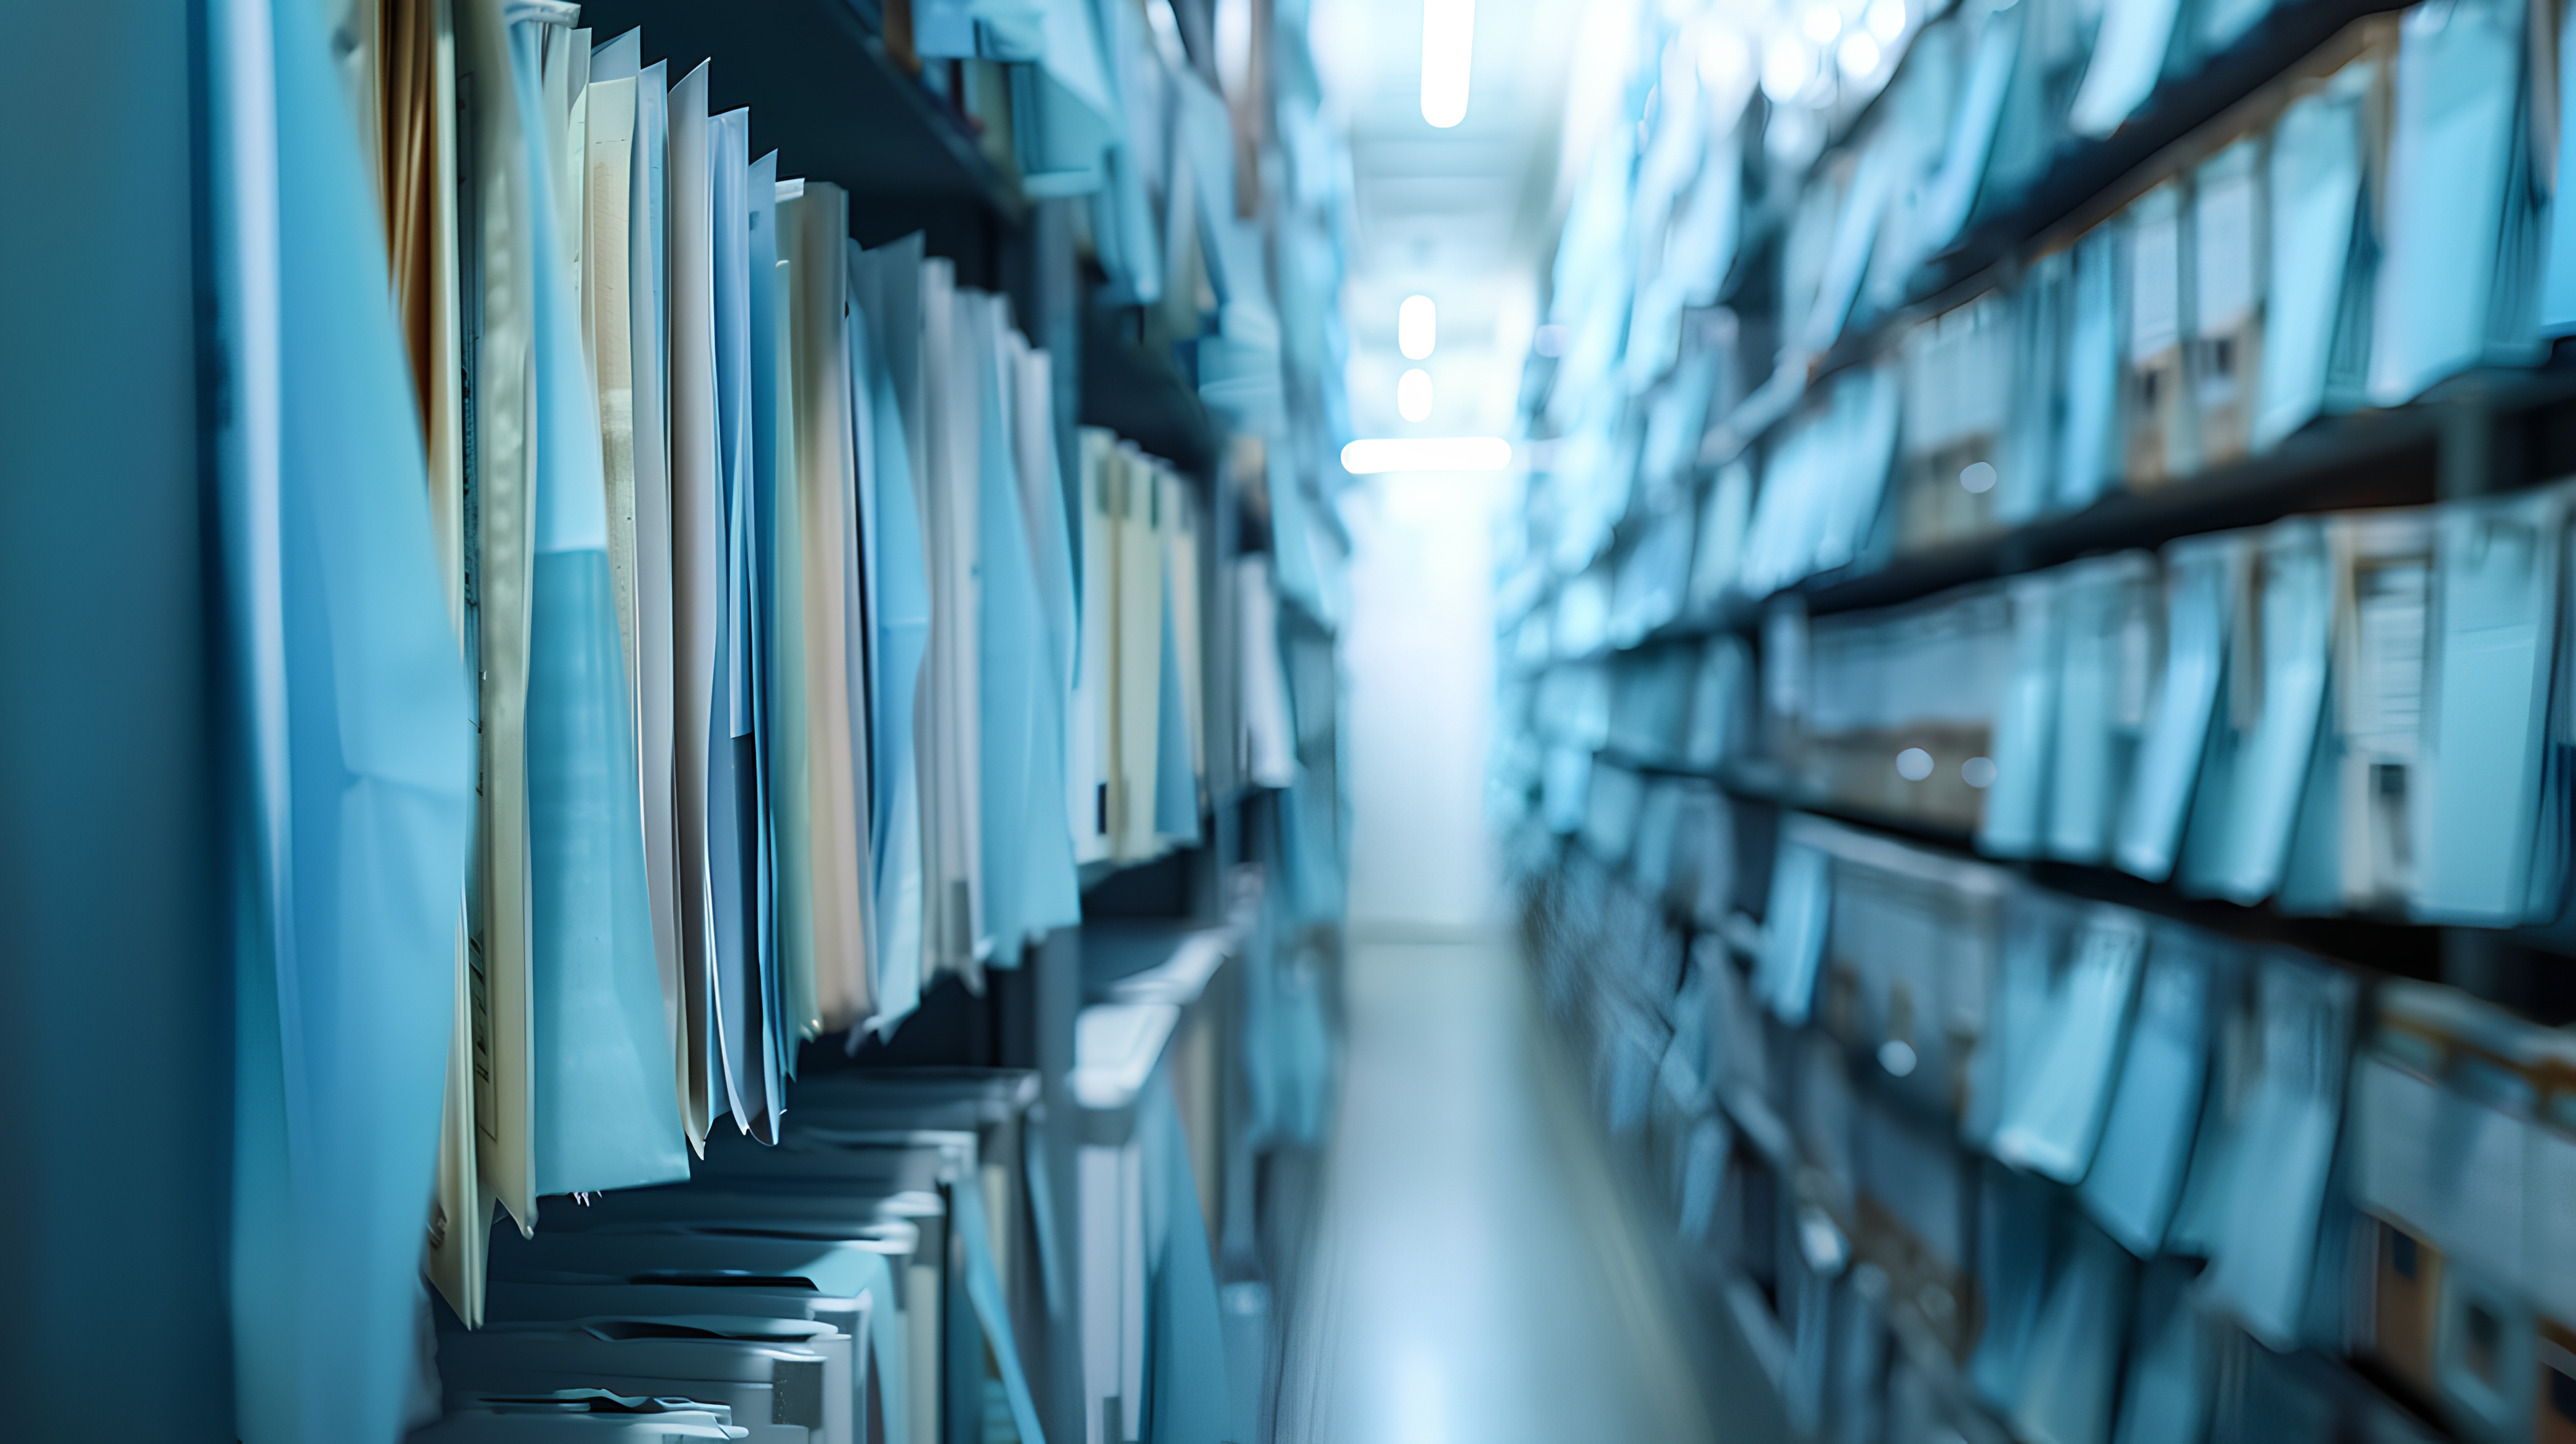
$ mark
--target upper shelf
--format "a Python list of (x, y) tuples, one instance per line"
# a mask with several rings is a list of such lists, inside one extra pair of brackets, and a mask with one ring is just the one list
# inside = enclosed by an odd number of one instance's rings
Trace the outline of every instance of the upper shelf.
[[(2357, 21), (2404, 8), (2414, 0), (2280, 0), (2228, 48), (2207, 56), (2193, 71), (2164, 78), (2121, 127), (2106, 138), (2063, 138), (2039, 176), (2016, 194), (1979, 200), (1966, 227), (1946, 248), (1924, 260), (1906, 284), (1907, 306), (1851, 329), (1821, 355), (1803, 358), (1801, 368), (1811, 380), (1876, 355), (1886, 334), (1926, 312), (1936, 311), (1984, 286), (1988, 273), (2078, 214), (2172, 146), (2221, 117)], [(1748, 282), (1747, 265), (1761, 263), (1770, 242), (1781, 236), (1795, 207), (1794, 195), (1773, 195), (1749, 216), (1735, 271), (1728, 276), (1721, 293), (1732, 298)], [(1838, 146), (1861, 134), (1899, 85), (1893, 79), (1836, 133)]]
[(978, 205), (1003, 222), (1017, 224), (1029, 207), (1017, 184), (984, 156), (968, 123), (896, 63), (877, 32), (851, 0), (732, 0), (724, 5), (682, 0), (585, 0), (582, 21), (602, 40), (640, 26), (645, 56), (669, 59), (674, 82), (703, 59), (710, 59), (710, 111), (750, 108), (753, 155), (778, 150), (781, 174), (842, 184), (854, 197), (853, 224), (863, 242), (882, 243), (921, 223), (896, 201)]
[[(1815, 575), (1772, 595), (1798, 599), (1811, 615), (1903, 604), (1962, 585), (2044, 568), (2092, 554), (2159, 546), (2176, 538), (2260, 524), (2299, 514), (2431, 503), (2444, 496), (2503, 490), (2555, 479), (2576, 470), (2576, 365), (2560, 363), (2533, 370), (2482, 371), (2457, 376), (2414, 404), (2329, 418), (2284, 441), (2278, 449), (2146, 489), (2116, 491), (2082, 510)], [(1648, 634), (1643, 643), (1754, 628), (1772, 599), (1733, 595), (1712, 615), (1687, 616)]]

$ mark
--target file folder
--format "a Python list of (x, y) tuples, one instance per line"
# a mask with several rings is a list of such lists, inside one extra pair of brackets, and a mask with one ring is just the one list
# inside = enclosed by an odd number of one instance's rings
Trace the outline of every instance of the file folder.
[(2055, 505), (2064, 510), (2081, 510), (2121, 483), (2125, 461), (2121, 423), (2121, 401), (2125, 371), (2124, 307), (2119, 283), (2122, 240), (2117, 223), (2106, 223), (2084, 234), (2072, 247), (2068, 303), (2070, 313), (2064, 357), (2063, 426), (2055, 469)]
[(2070, 1238), (2041, 1308), (2024, 1365), (2024, 1384), (2012, 1415), (2029, 1437), (2069, 1444), (2110, 1444), (2114, 1398), (2133, 1300), (2137, 1264), (2109, 1239), (2077, 1217), (2060, 1222)]
[(2254, 979), (2262, 1061), (2245, 1098), (2234, 1138), (2235, 1175), (2222, 1212), (2212, 1265), (2201, 1281), (2202, 1298), (2231, 1314), (2265, 1346), (2284, 1351), (2297, 1343), (2342, 1112), (2344, 1075), (2357, 992), (2353, 979), (2323, 964), (2284, 952), (2263, 957)]
[(1999, 1160), (2069, 1184), (2082, 1179), (2093, 1161), (2124, 1051), (2146, 945), (2146, 921), (2121, 909), (2103, 906), (2090, 909), (2073, 930), (2064, 962), (2051, 970), (2045, 1015), (2015, 1091), (2005, 1097), (1991, 1149)]
[(2496, 926), (2554, 914), (2564, 890), (2565, 852), (2537, 835), (2544, 818), (2558, 823), (2564, 812), (2547, 806), (2560, 782), (2550, 776), (2554, 750), (2546, 733), (2562, 603), (2566, 492), (2555, 489), (2502, 501), (2454, 504), (2441, 510), (2436, 525), (2425, 741), (2432, 767), (2413, 901), (2415, 914), (2425, 919)]
[[(2193, 172), (2191, 214), (2191, 305), (2190, 408), (2197, 431), (2197, 460), (2206, 467), (2241, 459), (2251, 448), (2255, 381), (2263, 362), (2265, 284), (2262, 223), (2266, 208), (2261, 186), (2264, 169), (2260, 141), (2247, 136), (2231, 143)], [(2316, 265), (2314, 256), (2301, 258), (2301, 264)]]
[(2049, 809), (2050, 760), (2057, 746), (2064, 613), (2059, 573), (2040, 573), (2013, 579), (2009, 593), (2013, 627), (2011, 671), (1997, 709), (1993, 745), (1994, 781), (1988, 790), (1977, 840), (1978, 850), (1996, 856), (2027, 857), (2043, 850)]
[(2248, 544), (2251, 572), (2235, 623), (2239, 640), (2230, 650), (2249, 664), (2228, 668), (2223, 712), (2212, 721), (2213, 736), (2185, 840), (2181, 882), (2185, 889), (2251, 905), (2279, 888), (2324, 711), (2333, 583), (2324, 529), (2314, 521), (2294, 520), (2277, 524)]
[(2330, 76), (2301, 85), (2274, 128), (2266, 166), (2268, 210), (2268, 292), (2251, 447), (2266, 452), (2316, 417), (2359, 402), (2371, 347), (2371, 301), (2376, 287), (2378, 233), (2366, 180), (2373, 148), (2367, 138), (2367, 116), (2386, 103), (2389, 69), (2380, 43)]
[[(653, 942), (637, 788), (636, 740), (618, 631), (595, 393), (586, 370), (574, 280), (549, 262), (565, 241), (555, 224), (563, 208), (563, 157), (531, 144), (532, 339), (534, 524), (527, 713), (532, 962), (534, 1188), (537, 1193), (587, 1192), (687, 1176)], [(522, 115), (541, 104), (537, 25), (523, 21), (513, 33), (514, 73)]]
[(2063, 630), (2056, 734), (2048, 786), (2046, 854), (2066, 861), (2100, 865), (2109, 860), (2137, 764), (2156, 687), (2157, 637), (2162, 619), (2156, 566), (2152, 554), (2132, 552), (2070, 565), (2058, 573)]
[(2155, 882), (2171, 877), (2203, 780), (2205, 758), (2212, 748), (2223, 684), (2230, 679), (2230, 640), (2242, 591), (2243, 555), (2249, 543), (2241, 534), (2220, 534), (2170, 543), (2164, 550), (2165, 617), (2162, 680), (2121, 821), (2116, 858), (2122, 869)]
[(2157, 1257), (2181, 1193), (2194, 1135), (2201, 1116), (2212, 1021), (2215, 939), (2180, 926), (2156, 925), (2150, 931), (2135, 1014), (2095, 1156), (2080, 1185), (2079, 1198), (2086, 1211), (2105, 1233), (2143, 1260)]
[(716, 261), (712, 134), (706, 111), (708, 72), (703, 64), (671, 87), (668, 180), (670, 195), (669, 364), (674, 816), (677, 838), (677, 900), (683, 1016), (690, 1052), (684, 1121), (692, 1149), (702, 1152), (709, 1125), (731, 1108), (716, 989), (733, 954), (721, 950), (714, 862), (732, 824), (715, 811), (717, 767), (731, 760), (715, 746), (729, 694), (718, 674), (726, 574), (725, 517), (716, 350)]
[(2401, 24), (2384, 218), (2387, 246), (2378, 277), (2368, 397), (2379, 406), (2408, 402), (2442, 379), (2479, 364), (2527, 362), (2535, 353), (2530, 304), (2536, 235), (2526, 102), (2525, 13), (2517, 0), (2462, 0), (2408, 11)]
[(2117, 223), (2123, 255), (2122, 375), (2120, 406), (2123, 458), (2120, 471), (2131, 487), (2145, 488), (2197, 470), (2200, 463), (2183, 351), (2193, 323), (2185, 310), (2185, 249), (2189, 233), (2181, 183), (2169, 180), (2130, 204)]

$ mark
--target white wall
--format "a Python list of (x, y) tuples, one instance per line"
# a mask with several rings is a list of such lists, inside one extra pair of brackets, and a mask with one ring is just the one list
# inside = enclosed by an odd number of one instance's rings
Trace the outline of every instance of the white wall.
[(1483, 926), (1496, 920), (1493, 851), (1486, 832), (1483, 799), (1494, 684), (1491, 517), (1505, 485), (1496, 474), (1375, 477), (1344, 509), (1352, 528), (1351, 607), (1343, 645), (1349, 690), (1349, 784), (1354, 815), (1350, 904), (1351, 923), (1443, 927)]

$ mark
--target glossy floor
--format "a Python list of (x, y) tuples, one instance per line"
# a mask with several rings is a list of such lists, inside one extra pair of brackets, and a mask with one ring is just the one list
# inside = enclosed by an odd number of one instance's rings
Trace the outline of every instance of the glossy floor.
[(1712, 1438), (1690, 1354), (1694, 1333), (1648, 1238), (1623, 1204), (1569, 1068), (1541, 1031), (1524, 973), (1503, 937), (1356, 943), (1348, 976), (1349, 1050), (1341, 1125), (1332, 1156), (1313, 1284), (1294, 1327), (1282, 1394), (1280, 1439), (1298, 1444), (1510, 1444), (1583, 1440), (1651, 1444)]

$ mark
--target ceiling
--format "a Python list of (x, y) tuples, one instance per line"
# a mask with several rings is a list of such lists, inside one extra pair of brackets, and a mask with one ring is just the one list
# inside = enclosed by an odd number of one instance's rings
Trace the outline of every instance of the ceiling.
[[(1471, 83), (1465, 120), (1444, 131), (1423, 120), (1420, 101), (1422, 0), (1315, 0), (1310, 37), (1332, 110), (1348, 136), (1355, 184), (1355, 219), (1343, 302), (1351, 347), (1349, 397), (1354, 428), (1360, 436), (1509, 435), (1520, 368), (1536, 318), (1539, 274), (1552, 247), (1559, 209), (1558, 174), (1568, 76), (1592, 9), (1586, 0), (1475, 0)], [(1396, 347), (1399, 304), (1418, 292), (1438, 305), (1438, 343), (1428, 359), (1409, 362)], [(1395, 407), (1398, 377), (1419, 364), (1434, 381), (1434, 409), (1421, 423), (1406, 423)]]

